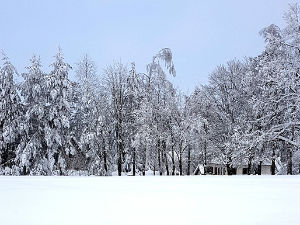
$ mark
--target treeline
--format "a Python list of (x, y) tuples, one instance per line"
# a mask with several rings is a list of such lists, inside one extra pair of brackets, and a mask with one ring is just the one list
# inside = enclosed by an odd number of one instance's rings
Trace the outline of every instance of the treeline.
[[(134, 62), (129, 67), (120, 63), (115, 63), (107, 67), (99, 76), (94, 61), (87, 55), (72, 68), (65, 60), (61, 51), (56, 54), (50, 74), (43, 72), (39, 57), (32, 57), (20, 84), (14, 84), (14, 76), (17, 72), (6, 56), (2, 56), (2, 64), (0, 68), (0, 174), (11, 175), (69, 175), (73, 174), (94, 175), (107, 175), (127, 173), (134, 175), (143, 175), (150, 170), (158, 175), (191, 175), (198, 165), (216, 162), (227, 166), (228, 172), (233, 167), (247, 164), (250, 174), (268, 159), (272, 164), (272, 174), (299, 174), (300, 118), (299, 106), (300, 94), (299, 70), (300, 66), (300, 47), (299, 5), (292, 5), (285, 14), (286, 26), (281, 29), (275, 25), (268, 26), (260, 32), (266, 43), (264, 51), (256, 57), (230, 61), (226, 64), (218, 66), (210, 75), (209, 84), (197, 88), (188, 96), (174, 88), (167, 78), (176, 74), (171, 51), (166, 48), (158, 52), (147, 66), (147, 73), (137, 73)], [(71, 69), (75, 70), (77, 81), (69, 81), (68, 74)]]

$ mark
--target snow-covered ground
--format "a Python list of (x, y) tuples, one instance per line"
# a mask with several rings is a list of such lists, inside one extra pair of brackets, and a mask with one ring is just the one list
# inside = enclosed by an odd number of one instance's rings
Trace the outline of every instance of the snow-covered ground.
[(63, 225), (68, 224), (73, 225), (80, 224), (84, 225), (103, 224), (107, 225), (114, 224), (119, 225), (123, 224), (138, 225), (148, 224), (155, 225), (184, 225), (195, 224), (215, 225), (224, 224), (233, 225), (237, 224), (250, 225), (300, 225), (300, 176), (203, 176), (183, 177), (74, 177), (2, 177), (0, 179), (0, 225), (48, 225)]

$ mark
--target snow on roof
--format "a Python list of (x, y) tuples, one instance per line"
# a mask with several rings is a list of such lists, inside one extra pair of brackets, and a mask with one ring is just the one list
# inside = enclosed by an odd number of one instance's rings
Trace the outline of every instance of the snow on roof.
[[(234, 164), (238, 166), (248, 166), (249, 160), (250, 159), (245, 158), (247, 159), (244, 159), (240, 161), (235, 161)], [(262, 165), (268, 166), (272, 165), (272, 161), (269, 159), (266, 158), (262, 160)]]
[(272, 165), (272, 160), (268, 159), (264, 159), (262, 163), (262, 165)]
[(223, 161), (218, 158), (214, 158), (207, 163), (208, 164), (217, 164), (222, 165), (225, 163), (221, 162)]
[[(225, 165), (221, 159), (217, 158), (213, 158), (213, 159), (207, 162), (207, 165), (218, 165), (223, 166)], [(246, 158), (244, 159), (243, 159), (239, 161), (234, 161), (233, 164), (235, 166), (248, 166), (249, 161), (250, 160)], [(272, 161), (269, 159), (265, 158), (264, 160), (263, 158), (262, 165), (266, 166), (270, 166), (272, 165)]]

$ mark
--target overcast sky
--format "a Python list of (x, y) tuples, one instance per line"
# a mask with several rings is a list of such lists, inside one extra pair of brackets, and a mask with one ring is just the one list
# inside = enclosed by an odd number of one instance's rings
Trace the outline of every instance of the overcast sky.
[(73, 65), (86, 53), (90, 55), (96, 63), (99, 71), (115, 60), (120, 60), (130, 66), (130, 62), (135, 61), (139, 72), (145, 72), (145, 65), (151, 61), (153, 55), (162, 48), (167, 47), (172, 49), (177, 76), (171, 79), (174, 84), (186, 92), (192, 91), (195, 85), (207, 83), (209, 74), (216, 66), (234, 58), (241, 59), (245, 56), (255, 56), (263, 50), (264, 44), (258, 33), (262, 28), (273, 23), (280, 26), (284, 26), (283, 13), (293, 1), (281, 0), (244, 0), (204, 1), (174, 0), (164, 1), (148, 0), (90, 1), (38, 0), (34, 1), (0, 0), (0, 46), (12, 61), (19, 73), (24, 72), (24, 67), (28, 65), (29, 59), (34, 53), (41, 56), (44, 69), (47, 73), (59, 44), (63, 50), (67, 62)]

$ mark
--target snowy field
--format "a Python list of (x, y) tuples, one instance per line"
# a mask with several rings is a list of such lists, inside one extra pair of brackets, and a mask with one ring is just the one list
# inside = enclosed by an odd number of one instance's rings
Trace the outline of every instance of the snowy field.
[(149, 224), (154, 225), (187, 225), (191, 224), (204, 225), (233, 225), (237, 224), (250, 225), (300, 225), (300, 176), (203, 176), (185, 177), (5, 177), (1, 176), (0, 181), (0, 225), (74, 225), (78, 224), (85, 225), (102, 224), (109, 225), (113, 224), (118, 225), (124, 224), (137, 225)]

